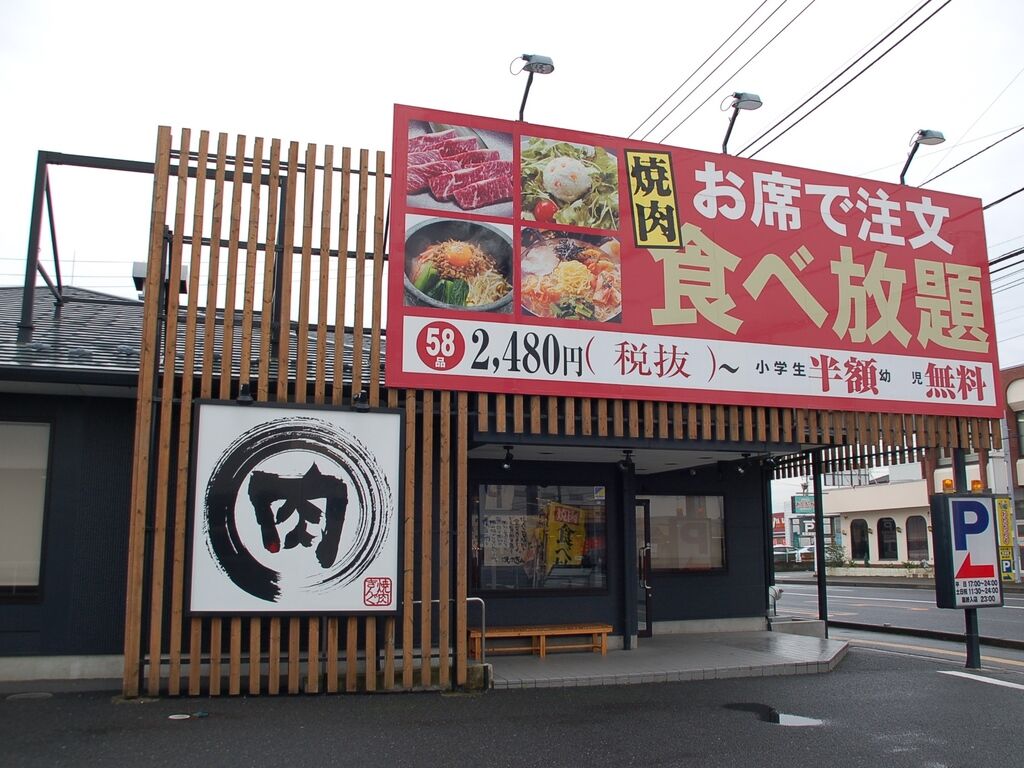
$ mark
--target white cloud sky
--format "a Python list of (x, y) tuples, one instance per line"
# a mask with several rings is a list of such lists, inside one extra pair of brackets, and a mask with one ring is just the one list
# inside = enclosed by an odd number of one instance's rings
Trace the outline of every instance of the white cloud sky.
[[(184, 0), (174, 3), (49, 0), (6, 0), (0, 4), (0, 92), (4, 97), (0, 193), (0, 284), (22, 283), (36, 150), (147, 160), (153, 156), (158, 124), (389, 151), (394, 102), (509, 119), (517, 116), (526, 76), (511, 76), (509, 63), (524, 51), (552, 56), (557, 70), (534, 81), (525, 116), (529, 122), (626, 137), (759, 3), (652, 2), (614, 7), (575, 2), (528, 4), (466, 2), (422, 3), (223, 2)], [(1017, 0), (954, 1), (847, 89), (757, 157), (763, 160), (897, 182), (912, 133), (921, 127), (942, 130), (948, 142), (919, 151), (906, 181), (917, 185), (1024, 123), (1024, 77), (1019, 49), (1024, 26), (1024, 4)], [(706, 97), (711, 97), (665, 143), (718, 152), (728, 119), (718, 106), (731, 90), (754, 91), (763, 98), (764, 108), (740, 115), (729, 148), (738, 151), (838, 71), (920, 2), (818, 0), (739, 74), (728, 77), (808, 2), (793, 0), (649, 137), (657, 141)], [(52, 180), (65, 281), (131, 295), (130, 262), (144, 259), (149, 205), (148, 179), (123, 175), (102, 181), (109, 194), (95, 195), (93, 172), (56, 168)], [(1021, 186), (1024, 131), (929, 186), (991, 202)], [(1024, 286), (995, 294), (1001, 364), (1024, 362), (1024, 310), (1018, 309)], [(990, 258), (1024, 245), (1024, 193), (985, 214)], [(761, 19), (782, 0), (769, 0), (755, 18)], [(688, 92), (710, 66), (675, 97)], [(919, 18), (943, 4), (934, 0)]]

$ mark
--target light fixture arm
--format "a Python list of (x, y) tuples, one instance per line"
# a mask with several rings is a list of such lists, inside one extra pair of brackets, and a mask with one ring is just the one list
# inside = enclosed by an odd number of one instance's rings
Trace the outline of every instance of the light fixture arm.
[(532, 69), (529, 73), (523, 96), (519, 114), (519, 120), (521, 123), (524, 119), (524, 112), (534, 75)]
[(738, 104), (734, 107), (722, 145), (722, 150), (723, 154), (728, 154), (727, 149), (727, 145), (736, 119), (740, 108)]
[(901, 185), (905, 184), (905, 175), (914, 156), (920, 145), (916, 140), (913, 144), (906, 161), (900, 174), (900, 181)]

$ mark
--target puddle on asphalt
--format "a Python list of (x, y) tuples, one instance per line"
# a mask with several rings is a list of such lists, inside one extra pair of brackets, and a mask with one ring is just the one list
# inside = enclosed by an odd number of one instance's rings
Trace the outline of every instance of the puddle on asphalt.
[(752, 712), (762, 721), (785, 726), (797, 727), (802, 726), (816, 726), (824, 724), (822, 720), (783, 713), (767, 705), (755, 703), (736, 703), (723, 705), (727, 709), (741, 711)]

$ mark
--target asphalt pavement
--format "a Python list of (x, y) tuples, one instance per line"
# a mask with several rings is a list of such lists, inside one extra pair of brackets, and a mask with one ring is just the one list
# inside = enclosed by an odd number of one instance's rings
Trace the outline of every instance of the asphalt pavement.
[(1024, 673), (982, 669), (966, 677), (961, 664), (857, 647), (831, 674), (600, 687), (497, 691), (468, 695), (440, 693), (197, 699), (122, 700), (108, 692), (63, 693), (44, 698), (6, 698), (0, 701), (0, 750), (3, 765), (12, 767), (137, 765), (154, 766), (358, 766), (396, 768), (404, 766), (754, 766), (766, 768), (823, 765), (831, 767), (1020, 766), (1019, 722)]

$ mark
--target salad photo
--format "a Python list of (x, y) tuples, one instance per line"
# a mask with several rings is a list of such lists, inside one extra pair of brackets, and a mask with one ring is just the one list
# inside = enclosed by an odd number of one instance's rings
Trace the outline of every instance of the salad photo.
[(532, 137), (523, 137), (521, 151), (521, 210), (523, 219), (544, 224), (555, 224), (616, 231), (619, 227), (618, 164), (616, 157), (604, 148)]
[(620, 322), (622, 308), (620, 252), (617, 239), (529, 229), (524, 229), (521, 262), (521, 302), (524, 310), (537, 317), (604, 322)]

